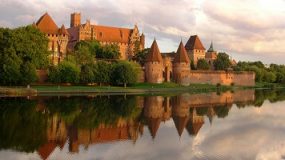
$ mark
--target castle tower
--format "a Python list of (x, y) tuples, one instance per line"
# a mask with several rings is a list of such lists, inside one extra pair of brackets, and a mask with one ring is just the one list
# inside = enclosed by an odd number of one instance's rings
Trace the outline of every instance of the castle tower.
[(70, 27), (73, 28), (71, 27), (76, 27), (80, 25), (81, 23), (81, 13), (75, 13), (77, 12), (71, 14), (71, 16)]
[(162, 56), (159, 50), (156, 40), (154, 40), (151, 46), (150, 52), (148, 54), (146, 59), (145, 68), (145, 74), (146, 82), (151, 83), (161, 83), (164, 81), (163, 72), (164, 71), (163, 62)]
[(187, 86), (188, 85), (190, 84), (189, 75), (190, 77), (190, 61), (188, 57), (187, 53), (182, 42), (183, 41), (181, 41), (177, 50), (177, 52), (173, 62), (173, 78), (176, 83)]
[(145, 35), (142, 33), (140, 37), (140, 48), (142, 51), (145, 47)]
[(214, 63), (213, 65), (215, 59), (216, 61), (217, 58), (217, 53), (214, 49), (212, 41), (210, 47), (206, 53), (205, 58), (205, 59), (209, 64), (211, 69), (214, 70)]
[(199, 37), (197, 36), (199, 35), (193, 35), (195, 36), (191, 36), (187, 42), (185, 46), (185, 48), (188, 54), (191, 61), (193, 61), (194, 65), (197, 66), (197, 63), (199, 59), (205, 59), (205, 48), (202, 43)]

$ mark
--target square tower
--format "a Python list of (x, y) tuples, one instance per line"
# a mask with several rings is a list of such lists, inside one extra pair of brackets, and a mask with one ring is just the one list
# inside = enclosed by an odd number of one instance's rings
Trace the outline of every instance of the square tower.
[(76, 27), (80, 25), (81, 23), (81, 13), (75, 13), (77, 12), (71, 14), (71, 16), (70, 27), (73, 28), (71, 27)]

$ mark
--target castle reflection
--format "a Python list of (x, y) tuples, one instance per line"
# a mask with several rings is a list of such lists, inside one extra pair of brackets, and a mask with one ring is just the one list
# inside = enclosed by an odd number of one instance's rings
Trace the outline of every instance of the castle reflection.
[(233, 92), (198, 94), (190, 94), (186, 93), (174, 96), (108, 96), (86, 97), (33, 97), (28, 99), (18, 98), (0, 98), (0, 109), (1, 114), (0, 131), (1, 140), (0, 145), (1, 149), (13, 149), (19, 151), (32, 152), (36, 150), (42, 159), (47, 159), (56, 148), (63, 149), (64, 145), (68, 145), (69, 152), (75, 153), (79, 152), (80, 145), (86, 149), (91, 145), (121, 141), (131, 141), (135, 144), (138, 139), (142, 136), (147, 128), (152, 138), (156, 138), (161, 122), (173, 121), (179, 137), (186, 130), (190, 136), (195, 136), (203, 126), (206, 119), (212, 124), (216, 118), (223, 118), (227, 116), (234, 103), (240, 108), (247, 106), (260, 106), (264, 100), (268, 99), (273, 102), (280, 100), (284, 100), (284, 91), (274, 91), (275, 95), (274, 99), (271, 92), (271, 99), (267, 98), (267, 93), (253, 90), (240, 90)]

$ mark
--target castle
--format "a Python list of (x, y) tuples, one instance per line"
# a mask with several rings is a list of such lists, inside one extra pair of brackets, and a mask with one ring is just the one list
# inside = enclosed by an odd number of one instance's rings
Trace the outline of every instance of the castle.
[[(254, 72), (214, 71), (213, 63), (217, 57), (217, 52), (215, 51), (212, 42), (207, 52), (198, 35), (195, 35), (190, 37), (185, 46), (183, 45), (182, 40), (180, 43), (176, 53), (169, 53), (161, 54), (158, 46), (156, 40), (153, 41), (149, 53), (147, 54), (146, 61), (142, 69), (143, 71), (142, 82), (158, 83), (174, 81), (176, 83), (186, 86), (192, 83), (204, 83), (211, 84), (251, 86), (255, 85), (255, 76)], [(72, 13), (71, 15), (70, 28), (66, 29), (64, 25), (59, 28), (47, 12), (37, 21), (37, 23), (32, 24), (41, 31), (46, 34), (49, 40), (48, 48), (51, 53), (50, 57), (53, 64), (58, 64), (65, 58), (68, 51), (72, 51), (76, 43), (83, 40), (97, 40), (101, 45), (116, 44), (119, 46), (120, 56), (120, 60), (130, 60), (134, 55), (136, 50), (143, 50), (145, 47), (145, 38), (144, 34), (140, 34), (136, 24), (133, 29), (97, 25), (91, 24), (88, 19), (85, 24), (81, 24), (81, 13)], [(194, 66), (197, 66), (198, 59), (205, 59), (212, 70), (201, 71), (203, 70), (191, 70), (190, 64), (192, 60)]]
[(226, 85), (255, 86), (255, 72), (238, 72), (230, 71), (198, 70), (191, 70), (190, 63), (190, 59), (196, 64), (199, 59), (204, 59), (211, 65), (213, 65), (213, 61), (217, 58), (217, 53), (214, 51), (212, 43), (209, 49), (206, 53), (202, 43), (197, 35), (191, 37), (190, 38), (184, 47), (182, 40), (180, 43), (176, 53), (169, 53), (166, 55), (161, 54), (158, 46), (156, 40), (154, 40), (151, 46), (150, 51), (147, 56), (145, 66), (145, 81), (149, 83), (158, 83), (174, 81), (174, 82), (182, 85), (187, 86), (192, 83), (201, 83)]
[(66, 29), (64, 25), (59, 28), (49, 14), (46, 13), (40, 17), (40, 19), (32, 25), (36, 27), (42, 32), (45, 33), (49, 40), (48, 46), (48, 50), (52, 53), (50, 57), (53, 64), (57, 64), (61, 62), (66, 56), (67, 50), (73, 50), (76, 43), (82, 40), (97, 40), (100, 44), (104, 45), (111, 44), (117, 44), (119, 48), (121, 60), (128, 60), (134, 56), (135, 49), (142, 50), (144, 49), (145, 42), (145, 38), (144, 34), (140, 34), (137, 25), (134, 25), (134, 28), (123, 28), (106, 26), (98, 25), (91, 24), (88, 19), (85, 24), (81, 24), (81, 13), (71, 13), (70, 28)]

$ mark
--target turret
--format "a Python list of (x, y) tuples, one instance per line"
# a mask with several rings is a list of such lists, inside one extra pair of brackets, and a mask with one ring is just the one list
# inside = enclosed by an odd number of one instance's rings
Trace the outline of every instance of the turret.
[(145, 47), (145, 35), (142, 33), (140, 37), (140, 48), (142, 51)]
[(188, 85), (190, 84), (189, 75), (190, 77), (190, 61), (186, 51), (182, 42), (183, 41), (181, 41), (177, 50), (177, 52), (174, 59), (173, 64), (173, 78), (176, 83), (187, 86)]
[(163, 65), (163, 61), (162, 56), (159, 50), (156, 40), (154, 40), (151, 46), (151, 48), (147, 56), (145, 66), (145, 74), (146, 82), (151, 83), (161, 83), (164, 81), (163, 72), (164, 70)]
[(70, 27), (73, 28), (71, 27), (76, 27), (80, 25), (81, 25), (81, 13), (72, 13), (71, 16)]

